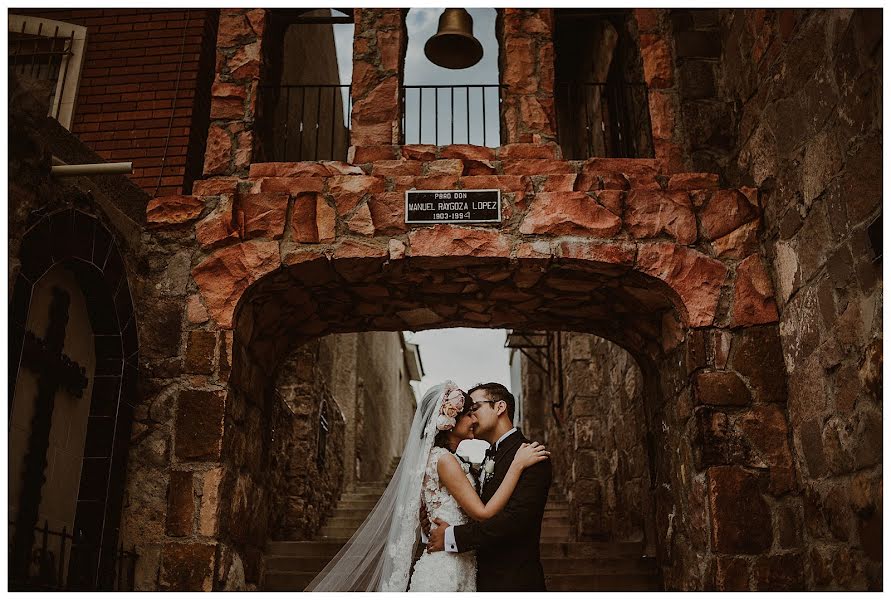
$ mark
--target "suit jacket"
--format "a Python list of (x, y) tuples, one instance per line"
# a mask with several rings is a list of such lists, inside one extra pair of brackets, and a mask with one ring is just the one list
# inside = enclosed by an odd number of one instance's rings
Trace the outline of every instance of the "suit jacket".
[[(552, 477), (552, 465), (549, 459), (524, 470), (512, 495), (502, 511), (485, 522), (472, 522), (454, 527), (455, 540), (459, 552), (477, 550), (477, 591), (545, 591), (544, 573), (541, 565), (539, 548), (541, 525)], [(500, 443), (494, 458), (494, 473), (486, 480), (480, 498), (485, 502), (489, 501), (503, 480), (520, 445), (529, 441), (518, 430)]]

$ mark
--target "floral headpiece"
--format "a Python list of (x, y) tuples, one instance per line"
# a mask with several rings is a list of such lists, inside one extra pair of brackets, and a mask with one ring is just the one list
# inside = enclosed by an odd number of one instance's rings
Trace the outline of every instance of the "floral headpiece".
[(440, 405), (439, 413), (436, 419), (436, 428), (440, 431), (448, 431), (453, 429), (456, 425), (456, 416), (463, 410), (465, 401), (463, 392), (454, 384), (450, 382), (446, 386), (444, 390)]

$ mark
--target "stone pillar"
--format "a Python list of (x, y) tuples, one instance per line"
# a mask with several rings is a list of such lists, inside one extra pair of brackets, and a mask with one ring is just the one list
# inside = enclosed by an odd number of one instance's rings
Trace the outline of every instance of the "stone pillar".
[(674, 74), (674, 64), (672, 48), (669, 39), (667, 17), (668, 11), (664, 9), (635, 9), (634, 13), (639, 31), (640, 48), (643, 65), (644, 77), (647, 87), (655, 156), (662, 172), (675, 173), (684, 171), (684, 156), (682, 144), (682, 137), (678, 131), (679, 100)]
[(543, 143), (556, 141), (556, 118), (553, 94), (554, 86), (554, 47), (553, 40), (554, 18), (552, 9), (506, 9), (501, 9), (497, 34), (500, 45), (499, 61), (500, 83), (507, 86), (502, 92), (501, 122), (502, 130), (502, 145), (518, 143)]
[(211, 91), (212, 95), (210, 114), (211, 122), (209, 127), (204, 166), (204, 176), (225, 175), (246, 175), (253, 158), (254, 134), (254, 122), (261, 69), (261, 51), (267, 16), (267, 9), (221, 9), (217, 45), (216, 73)]
[(400, 143), (401, 102), (400, 88), (407, 37), (401, 9), (361, 9), (355, 9), (355, 32), (353, 54), (351, 133), (351, 146), (390, 145)]

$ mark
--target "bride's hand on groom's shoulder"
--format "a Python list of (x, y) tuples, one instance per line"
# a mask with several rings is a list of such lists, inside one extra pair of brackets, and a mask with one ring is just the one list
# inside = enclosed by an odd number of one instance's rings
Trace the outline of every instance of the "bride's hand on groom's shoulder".
[(518, 450), (513, 460), (513, 464), (517, 465), (524, 469), (543, 461), (549, 459), (550, 453), (545, 447), (537, 442), (523, 443)]

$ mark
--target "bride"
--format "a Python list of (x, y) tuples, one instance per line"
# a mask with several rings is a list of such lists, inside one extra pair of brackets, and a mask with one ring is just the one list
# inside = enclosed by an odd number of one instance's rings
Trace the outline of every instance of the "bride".
[(504, 508), (525, 468), (546, 459), (549, 453), (539, 444), (525, 444), (517, 453), (501, 485), (486, 505), (480, 500), (468, 463), (455, 454), (458, 443), (472, 437), (469, 399), (453, 382), (447, 381), (428, 390), (418, 405), (402, 457), (391, 481), (376, 506), (351, 538), (315, 579), (307, 587), (305, 591), (476, 591), (476, 561), (474, 553), (424, 552), (414, 565), (413, 558), (421, 536), (421, 529), (418, 517), (422, 499), (431, 522), (437, 517), (453, 525), (465, 523), (470, 519), (481, 521), (490, 518)]

